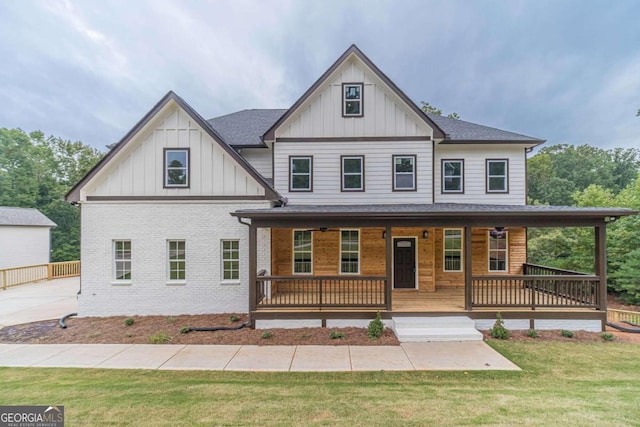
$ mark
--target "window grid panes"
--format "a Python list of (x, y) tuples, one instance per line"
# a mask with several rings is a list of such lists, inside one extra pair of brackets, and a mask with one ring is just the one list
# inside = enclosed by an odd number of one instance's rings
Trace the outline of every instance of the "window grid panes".
[(341, 262), (340, 272), (346, 274), (357, 274), (359, 271), (359, 230), (342, 230), (341, 233), (340, 254)]
[(114, 241), (115, 280), (120, 281), (131, 281), (131, 242), (122, 240), (120, 241)]
[(223, 240), (222, 243), (223, 278), (223, 280), (239, 280), (239, 241), (237, 240)]
[(174, 281), (184, 281), (186, 277), (186, 248), (185, 241), (179, 240), (168, 240), (169, 276), (169, 280)]
[(292, 157), (290, 160), (290, 186), (292, 191), (311, 191), (312, 167), (312, 161), (311, 157)]
[(394, 190), (415, 190), (415, 156), (393, 156), (394, 170)]
[(172, 187), (188, 187), (188, 150), (182, 149), (165, 150), (165, 163), (166, 167), (165, 176), (165, 186)]
[(496, 238), (489, 234), (489, 271), (494, 271), (507, 272), (507, 267), (508, 241), (507, 231), (500, 238)]
[(462, 230), (458, 229), (444, 229), (443, 249), (444, 255), (444, 271), (453, 271), (457, 272), (462, 271)]
[(460, 160), (444, 160), (442, 170), (443, 168), (443, 192), (463, 192), (463, 162)]
[(342, 157), (342, 187), (343, 191), (350, 191), (363, 190), (363, 157)]
[(362, 94), (363, 84), (348, 84), (343, 86), (343, 110), (345, 116), (362, 116)]
[(293, 255), (294, 273), (303, 274), (312, 274), (312, 232), (307, 230), (294, 230), (293, 243)]
[(507, 186), (508, 164), (506, 160), (487, 160), (487, 192), (505, 192), (508, 190)]

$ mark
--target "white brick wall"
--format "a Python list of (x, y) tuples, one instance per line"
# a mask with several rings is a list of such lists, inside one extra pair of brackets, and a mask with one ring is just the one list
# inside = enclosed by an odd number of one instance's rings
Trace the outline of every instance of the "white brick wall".
[[(233, 203), (192, 202), (160, 203), (104, 203), (91, 202), (82, 204), (82, 219), (81, 258), (82, 262), (81, 293), (79, 300), (79, 316), (141, 315), (163, 315), (248, 312), (248, 297), (248, 227), (240, 223), (228, 213), (241, 209), (270, 207), (267, 202)], [(180, 285), (167, 284), (167, 239), (186, 240), (186, 282)], [(132, 249), (132, 282), (127, 285), (113, 284), (113, 240), (130, 240)], [(240, 241), (240, 281), (225, 284), (221, 278), (221, 239), (236, 239)], [(258, 268), (270, 269), (270, 234), (268, 230), (258, 230)]]

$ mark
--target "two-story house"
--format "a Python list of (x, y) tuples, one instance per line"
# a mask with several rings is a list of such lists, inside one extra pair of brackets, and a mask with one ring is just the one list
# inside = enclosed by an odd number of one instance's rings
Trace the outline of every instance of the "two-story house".
[[(244, 110), (207, 121), (171, 91), (67, 194), (67, 200), (82, 205), (82, 264), (80, 316), (249, 312), (258, 326), (289, 319), (299, 325), (342, 324), (369, 321), (379, 310), (385, 318), (400, 316), (466, 316), (485, 326), (500, 312), (516, 327), (554, 327), (579, 322), (581, 328), (600, 329), (606, 313), (605, 223), (634, 212), (623, 209), (526, 206), (526, 154), (543, 140), (464, 121), (424, 113), (380, 69), (353, 45), (287, 110)], [(589, 226), (594, 228), (594, 275), (576, 274), (527, 264), (527, 227)]]

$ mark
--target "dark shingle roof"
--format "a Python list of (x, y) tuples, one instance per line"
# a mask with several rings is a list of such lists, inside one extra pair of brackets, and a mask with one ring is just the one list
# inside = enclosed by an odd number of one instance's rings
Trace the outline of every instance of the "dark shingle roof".
[(13, 226), (33, 226), (52, 227), (56, 227), (57, 225), (38, 210), (33, 208), (0, 207), (0, 225)]
[(210, 125), (220, 134), (229, 145), (239, 148), (243, 147), (252, 146), (265, 147), (261, 137), (287, 110), (285, 109), (248, 109), (207, 120)]
[(462, 120), (426, 113), (436, 124), (444, 130), (448, 137), (447, 139), (453, 141), (479, 141), (484, 142), (489, 141), (508, 142), (520, 142), (541, 143), (543, 140), (512, 132), (473, 123)]

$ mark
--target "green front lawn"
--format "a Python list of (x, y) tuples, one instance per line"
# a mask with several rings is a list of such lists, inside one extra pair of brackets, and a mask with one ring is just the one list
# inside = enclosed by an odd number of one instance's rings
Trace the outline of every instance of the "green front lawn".
[(80, 425), (315, 425), (439, 425), (632, 425), (638, 423), (640, 411), (640, 345), (609, 343), (596, 344), (492, 342), (492, 346), (523, 368), (522, 372), (280, 373), (244, 373), (189, 371), (176, 372), (80, 369), (0, 368), (0, 405), (53, 404), (65, 405), (67, 426)]

